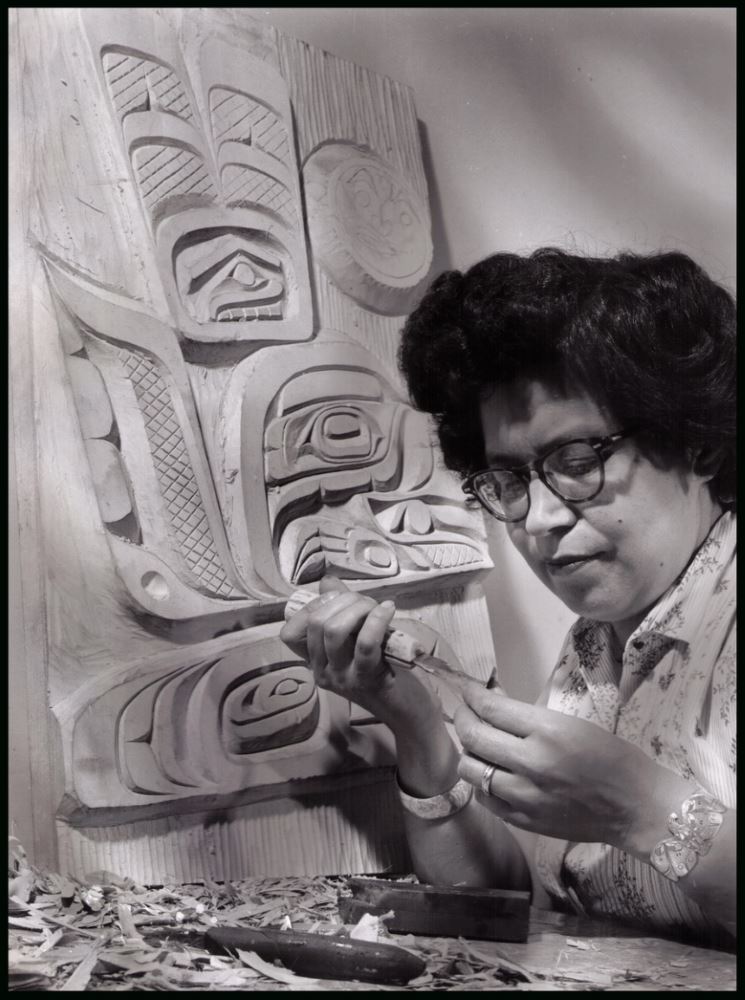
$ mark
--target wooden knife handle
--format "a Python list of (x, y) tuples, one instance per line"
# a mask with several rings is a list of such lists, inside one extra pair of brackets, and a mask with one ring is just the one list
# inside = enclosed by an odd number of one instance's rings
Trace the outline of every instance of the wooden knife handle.
[(424, 960), (410, 952), (394, 945), (352, 940), (337, 936), (258, 928), (223, 927), (208, 929), (204, 935), (209, 950), (234, 952), (238, 949), (255, 952), (261, 958), (271, 962), (278, 960), (287, 968), (299, 975), (316, 978), (336, 980), (357, 980), (390, 984), (404, 984), (422, 974), (427, 966)]

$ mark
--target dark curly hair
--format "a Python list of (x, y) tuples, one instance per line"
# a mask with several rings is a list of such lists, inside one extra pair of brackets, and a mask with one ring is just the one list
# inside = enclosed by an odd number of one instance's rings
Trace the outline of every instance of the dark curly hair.
[(415, 407), (434, 415), (446, 466), (464, 475), (485, 466), (484, 446), (478, 403), (496, 387), (526, 376), (582, 388), (623, 426), (637, 425), (644, 430), (639, 445), (658, 459), (683, 466), (691, 454), (708, 456), (712, 493), (727, 506), (735, 506), (736, 360), (735, 304), (732, 297), (684, 253), (670, 252), (646, 256), (623, 252), (612, 258), (583, 257), (544, 247), (527, 256), (499, 252), (462, 272), (449, 270), (437, 278), (404, 326), (398, 359)]

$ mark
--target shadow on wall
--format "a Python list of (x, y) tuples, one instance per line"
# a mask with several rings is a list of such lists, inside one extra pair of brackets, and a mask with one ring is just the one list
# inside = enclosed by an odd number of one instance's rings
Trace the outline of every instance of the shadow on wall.
[(440, 205), (435, 207), (435, 244), (447, 233), (447, 248), (436, 255), (433, 274), (455, 263), (461, 268), (499, 249), (516, 250), (553, 243), (604, 254), (619, 247), (648, 251), (673, 247), (686, 250), (722, 282), (732, 286), (735, 267), (735, 174), (736, 14), (733, 8), (263, 8), (255, 13), (278, 28), (412, 87), (419, 118), (427, 123), (428, 181), (437, 177)]
[(432, 157), (427, 126), (423, 121), (418, 120), (419, 132), (423, 165), (428, 187), (432, 226), (432, 238), (434, 250), (432, 263), (429, 277), (431, 281), (444, 271), (453, 267), (449, 242), (444, 222), (441, 196), (437, 180), (437, 173)]
[[(721, 79), (712, 87), (712, 52), (729, 53), (732, 35), (722, 23), (701, 22), (694, 47), (690, 22), (670, 17), (650, 25), (645, 35), (622, 18), (610, 33), (607, 21), (578, 31), (573, 44), (557, 44), (554, 33), (537, 24), (532, 36), (516, 35), (511, 45), (500, 45), (500, 73), (510, 73), (521, 96), (526, 130), (541, 126), (541, 142), (550, 154), (542, 167), (581, 186), (586, 213), (598, 212), (622, 231), (630, 223), (637, 228), (637, 240), (651, 251), (674, 246), (699, 257), (701, 246), (726, 245), (728, 233), (722, 230), (722, 201), (728, 201), (733, 182), (728, 160), (719, 155), (731, 145), (734, 108), (723, 107)], [(704, 262), (717, 280), (733, 283), (725, 255)], [(729, 94), (734, 102), (734, 79)], [(534, 59), (538, 48), (542, 59)]]

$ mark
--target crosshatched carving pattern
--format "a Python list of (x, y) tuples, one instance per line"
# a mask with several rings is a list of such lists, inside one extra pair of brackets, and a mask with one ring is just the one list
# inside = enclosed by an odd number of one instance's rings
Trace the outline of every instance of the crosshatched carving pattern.
[(133, 155), (133, 162), (140, 185), (144, 202), (149, 211), (154, 211), (159, 204), (170, 197), (193, 195), (208, 195), (212, 197), (216, 195), (215, 187), (200, 157), (177, 146), (153, 144), (138, 148)]
[[(221, 343), (260, 340), (279, 343), (310, 339), (313, 332), (313, 316), (298, 170), (293, 142), (292, 119), (286, 84), (276, 69), (217, 34), (183, 46), (180, 38), (170, 38), (156, 56), (149, 53), (153, 37), (146, 17), (136, 14), (128, 17), (124, 32), (128, 44), (112, 44), (100, 24), (89, 23), (88, 28), (98, 49), (103, 79), (120, 125), (125, 149), (156, 248), (156, 260), (179, 335), (197, 341)], [(213, 309), (213, 275), (208, 268), (197, 272), (199, 232), (220, 229), (239, 255), (247, 239), (267, 248), (280, 262), (282, 274), (272, 285), (270, 298), (263, 298), (263, 273), (253, 274), (252, 262), (240, 259), (232, 269), (222, 266), (218, 301)], [(186, 241), (192, 278), (185, 289), (181, 256)], [(274, 293), (277, 280), (281, 284), (282, 302)], [(207, 245), (203, 257), (211, 257), (214, 247)]]
[(236, 592), (228, 581), (223, 567), (215, 550), (212, 537), (179, 423), (172, 404), (167, 384), (161, 376), (155, 363), (143, 355), (120, 349), (119, 354), (142, 408), (156, 471), (162, 490), (162, 495), (170, 515), (170, 524), (189, 566), (204, 585), (212, 592), (224, 597), (233, 596)]
[(238, 165), (230, 164), (223, 169), (221, 176), (226, 199), (229, 204), (258, 205), (291, 220), (294, 226), (298, 224), (298, 217), (292, 196), (284, 184), (260, 171)]
[(161, 109), (188, 121), (193, 117), (188, 98), (182, 85), (173, 71), (160, 63), (118, 50), (112, 49), (104, 54), (102, 61), (111, 97), (118, 114), (123, 118), (130, 112)]
[(214, 88), (211, 93), (210, 106), (216, 142), (220, 143), (230, 141), (242, 142), (254, 146), (283, 163), (287, 163), (290, 157), (290, 147), (287, 129), (275, 113), (265, 105), (245, 94), (222, 88)]

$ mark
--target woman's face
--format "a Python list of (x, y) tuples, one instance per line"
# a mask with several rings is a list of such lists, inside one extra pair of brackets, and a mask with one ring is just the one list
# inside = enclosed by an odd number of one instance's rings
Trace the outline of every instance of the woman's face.
[[(634, 436), (621, 440), (605, 463), (605, 481), (602, 491), (588, 502), (564, 501), (554, 494), (534, 475), (530, 478), (530, 508), (524, 521), (505, 524), (510, 538), (537, 576), (575, 613), (597, 620), (612, 622), (619, 639), (624, 642), (649, 609), (679, 575), (721, 511), (711, 497), (706, 478), (684, 468), (660, 468), (640, 452)], [(585, 393), (568, 394), (540, 380), (521, 380), (496, 390), (480, 407), (488, 466), (516, 467), (543, 455), (557, 444), (571, 439), (603, 437), (623, 430)]]

